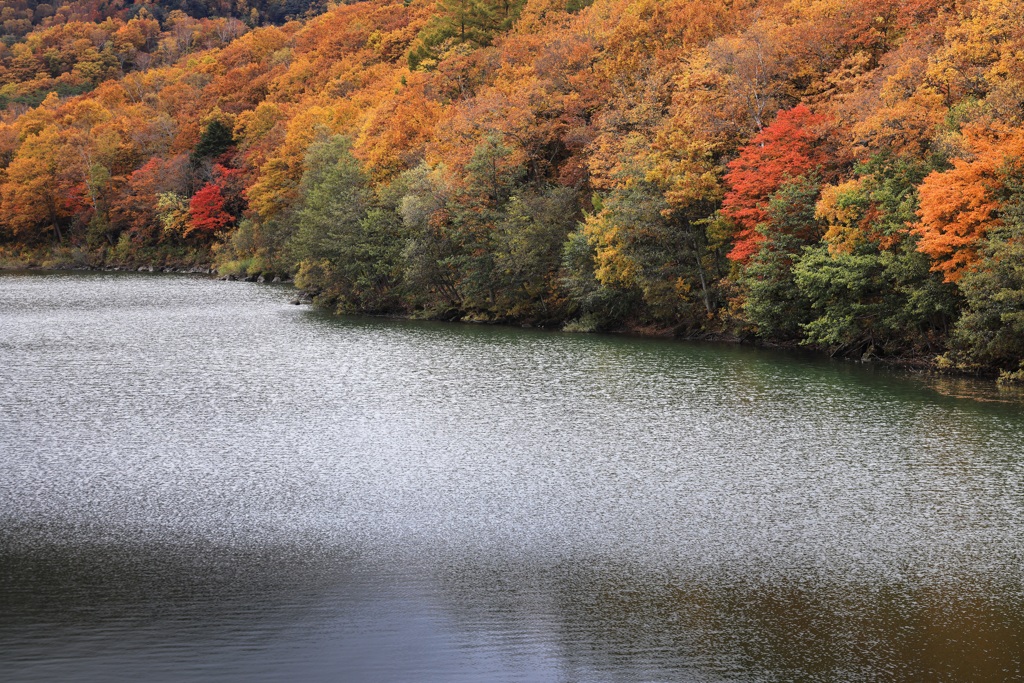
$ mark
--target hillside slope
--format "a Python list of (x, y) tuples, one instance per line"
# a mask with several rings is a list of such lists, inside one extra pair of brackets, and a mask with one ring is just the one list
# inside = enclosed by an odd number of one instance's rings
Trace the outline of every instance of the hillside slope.
[[(1014, 376), (1024, 358), (1024, 126), (1024, 21), (1015, 3), (875, 0), (702, 1), (692, 0), (409, 0), (368, 0), (280, 26), (249, 27), (234, 19), (193, 19), (181, 13), (62, 27), (67, 39), (42, 29), (12, 46), (1, 81), (9, 103), (0, 128), (2, 227), (8, 257), (100, 264), (218, 262), (223, 272), (296, 274), (298, 283), (338, 310), (571, 325), (574, 330), (653, 326), (691, 335), (738, 335), (815, 346), (840, 355), (941, 358), (943, 365)], [(45, 60), (53, 40), (60, 62), (48, 74), (32, 73)], [(50, 91), (35, 107), (16, 104), (17, 96)]]

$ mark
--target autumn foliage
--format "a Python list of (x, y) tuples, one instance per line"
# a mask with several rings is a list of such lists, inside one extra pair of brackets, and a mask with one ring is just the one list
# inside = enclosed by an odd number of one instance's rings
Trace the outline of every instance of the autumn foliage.
[[(144, 9), (88, 0), (33, 12), (13, 2), (0, 53), (0, 254), (15, 260), (103, 265), (216, 263), (225, 273), (295, 275), (336, 309), (573, 325), (576, 329), (661, 328), (689, 335), (759, 336), (829, 348), (834, 354), (940, 354), (960, 320), (977, 320), (978, 294), (1019, 242), (1024, 144), (1024, 16), (1012, 0), (951, 3), (940, 0), (770, 0), (766, 2), (679, 0), (376, 0), (347, 4), (296, 3), (291, 16), (269, 1), (209, 3), (157, 3)], [(977, 340), (961, 329), (957, 349)], [(1010, 320), (1014, 310), (984, 320)]]
[(206, 185), (194, 194), (189, 203), (189, 213), (188, 228), (185, 232), (186, 236), (192, 233), (209, 234), (215, 233), (225, 228), (232, 223), (232, 216), (225, 211), (225, 201), (219, 186), (211, 183)]
[(805, 105), (798, 105), (792, 109), (780, 112), (773, 122), (753, 137), (749, 143), (740, 149), (738, 157), (729, 163), (723, 179), (730, 189), (722, 202), (722, 212), (736, 224), (737, 229), (728, 258), (745, 263), (756, 251), (763, 238), (755, 229), (768, 219), (768, 204), (773, 195), (785, 182), (813, 173), (820, 173), (830, 161), (828, 147), (823, 141), (830, 118), (827, 114), (815, 114)]
[(957, 281), (977, 262), (979, 245), (988, 233), (1002, 224), (1001, 213), (1008, 198), (1007, 183), (1024, 172), (1024, 131), (986, 128), (972, 128), (965, 132), (965, 144), (970, 157), (953, 159), (953, 168), (942, 172), (934, 172), (925, 179), (920, 188), (921, 206), (919, 211), (920, 223), (914, 231), (920, 236), (920, 249), (933, 259), (935, 270), (942, 272), (947, 281)]

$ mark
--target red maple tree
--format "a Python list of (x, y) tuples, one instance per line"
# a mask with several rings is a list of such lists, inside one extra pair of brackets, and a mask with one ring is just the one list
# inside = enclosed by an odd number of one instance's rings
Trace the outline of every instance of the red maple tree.
[(186, 234), (197, 232), (207, 234), (211, 234), (226, 227), (232, 223), (233, 218), (225, 209), (225, 201), (219, 186), (211, 183), (204, 186), (191, 198), (189, 205), (189, 228)]
[(756, 253), (765, 236), (757, 232), (756, 226), (768, 219), (767, 208), (772, 195), (787, 181), (822, 168), (828, 160), (828, 153), (820, 143), (824, 126), (830, 119), (826, 114), (814, 114), (807, 106), (801, 104), (789, 110), (780, 112), (774, 121), (757, 134), (740, 152), (739, 156), (727, 165), (729, 169), (724, 178), (730, 189), (723, 200), (722, 212), (737, 225), (733, 248), (728, 255), (731, 260), (745, 262)]

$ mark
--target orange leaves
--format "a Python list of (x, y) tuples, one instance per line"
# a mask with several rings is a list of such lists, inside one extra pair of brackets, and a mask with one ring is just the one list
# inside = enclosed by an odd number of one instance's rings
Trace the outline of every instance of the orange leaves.
[(165, 193), (184, 194), (188, 178), (188, 160), (186, 155), (181, 154), (168, 158), (154, 157), (119, 183), (120, 189), (111, 199), (110, 215), (113, 222), (139, 240), (157, 240), (156, 226), (157, 228), (156, 208), (159, 196)]
[(386, 180), (413, 166), (423, 157), (425, 146), (433, 135), (436, 122), (441, 113), (441, 105), (426, 95), (427, 74), (405, 72), (400, 76), (395, 88), (369, 113), (360, 133), (355, 152), (364, 163), (366, 168), (376, 180)]
[(977, 244), (991, 230), (1000, 224), (1001, 197), (1008, 175), (1024, 170), (1024, 131), (1000, 127), (989, 130), (975, 127), (965, 130), (965, 141), (972, 157), (955, 159), (951, 170), (935, 172), (926, 177), (920, 188), (920, 223), (914, 228), (920, 239), (918, 248), (934, 260), (933, 270), (942, 272), (947, 282), (956, 282), (977, 260)]
[(63, 224), (70, 216), (73, 204), (80, 196), (81, 177), (74, 174), (81, 161), (68, 149), (66, 137), (53, 125), (27, 137), (6, 169), (5, 182), (0, 186), (1, 208), (4, 219), (15, 235), (32, 242), (37, 236), (37, 230), (52, 230), (60, 239)]
[[(345, 134), (373, 183), (384, 185), (423, 160), (445, 171), (452, 186), (463, 185), (475, 150), (493, 137), (509, 153), (502, 159), (530, 182), (571, 185), (583, 194), (618, 192), (639, 181), (656, 186), (663, 218), (700, 222), (721, 206), (738, 230), (730, 258), (743, 262), (757, 250), (770, 199), (786, 181), (886, 149), (914, 157), (949, 146), (962, 122), (983, 116), (1017, 121), (1024, 96), (1024, 23), (1014, 0), (977, 0), (959, 14), (941, 11), (942, 0), (592, 0), (529, 0), (512, 31), (499, 21), (484, 48), (440, 49), (435, 71), (409, 72), (407, 54), (438, 8), (432, 0), (371, 0), (337, 6), (305, 22), (250, 30), (224, 19), (199, 20), (175, 13), (163, 27), (146, 14), (101, 23), (70, 22), (35, 32), (23, 42), (0, 49), (0, 78), (22, 80), (0, 94), (15, 103), (29, 81), (37, 94), (123, 72), (80, 97), (51, 94), (39, 106), (5, 119), (3, 150), (8, 202), (36, 229), (50, 220), (29, 197), (46, 189), (46, 176), (70, 193), (84, 181), (82, 169), (98, 164), (110, 173), (110, 222), (141, 235), (153, 222), (150, 204), (167, 192), (184, 198), (210, 178), (210, 169), (184, 169), (179, 155), (192, 150), (210, 113), (220, 110), (233, 119), (240, 171), (232, 192), (220, 185), (228, 214), (239, 217), (241, 184), (255, 218), (283, 215), (294, 203), (308, 145), (323, 136)], [(1002, 168), (1019, 154), (1019, 135), (968, 135), (971, 154), (954, 162), (952, 170), (930, 176), (921, 190), (920, 246), (952, 280), (972, 262), (974, 242), (999, 220)], [(836, 249), (846, 249), (866, 238), (861, 225), (867, 214), (848, 212), (854, 186), (830, 186), (819, 205)], [(75, 159), (76, 170), (66, 178), (49, 170), (39, 146)], [(203, 227), (219, 222), (210, 188), (196, 206)], [(842, 121), (848, 140), (825, 137), (831, 121)], [(51, 204), (58, 221), (67, 219), (64, 205)], [(783, 111), (769, 124), (775, 111), (798, 102), (813, 103)]]
[(473, 150), (488, 137), (497, 136), (512, 153), (511, 159), (526, 170), (531, 179), (577, 184), (585, 177), (583, 156), (585, 147), (593, 138), (589, 120), (608, 98), (601, 80), (592, 73), (596, 50), (592, 42), (556, 26), (545, 41), (543, 36), (511, 34), (493, 47), (443, 62), (433, 74), (428, 89), (441, 85), (443, 95), (455, 100), (438, 109), (438, 120), (427, 148), (427, 160), (457, 169), (468, 163)]

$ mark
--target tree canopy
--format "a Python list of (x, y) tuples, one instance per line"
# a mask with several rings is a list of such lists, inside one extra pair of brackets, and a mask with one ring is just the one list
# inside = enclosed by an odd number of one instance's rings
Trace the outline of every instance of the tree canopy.
[(0, 56), (0, 251), (24, 259), (68, 259), (96, 264), (216, 262), (224, 272), (293, 275), (330, 308), (603, 329), (629, 327), (807, 345), (854, 357), (936, 358), (962, 369), (1020, 371), (1019, 323), (1020, 184), (1024, 171), (1024, 17), (1009, 0), (766, 0), (405, 0), (334, 4), (231, 1), (217, 4), (75, 2), (60, 6), (6, 3)]

